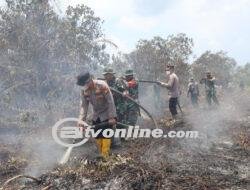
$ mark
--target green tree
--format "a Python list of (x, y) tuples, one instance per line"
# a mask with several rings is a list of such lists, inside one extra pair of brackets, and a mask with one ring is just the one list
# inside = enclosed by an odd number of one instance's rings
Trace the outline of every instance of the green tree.
[(128, 61), (132, 66), (138, 74), (140, 78), (148, 79), (152, 80), (163, 79), (165, 76), (165, 68), (167, 64), (174, 64), (176, 67), (176, 73), (183, 78), (181, 80), (185, 85), (189, 76), (189, 66), (187, 63), (190, 55), (192, 54), (193, 40), (189, 38), (184, 34), (178, 34), (176, 35), (171, 35), (164, 39), (160, 37), (155, 37), (151, 40), (142, 40), (138, 41), (137, 45), (135, 50), (128, 55)]
[[(7, 7), (0, 9), (0, 56), (1, 60), (0, 65), (0, 92), (0, 96), (4, 97), (0, 103), (2, 109), (6, 109), (7, 103), (9, 104), (8, 109), (14, 110), (18, 107), (24, 109), (29, 109), (36, 107), (38, 112), (44, 107), (44, 110), (58, 106), (71, 106), (72, 99), (68, 101), (71, 97), (77, 97), (78, 92), (75, 88), (75, 76), (82, 70), (87, 68), (94, 71), (99, 65), (106, 64), (109, 58), (105, 51), (105, 47), (101, 44), (97, 42), (103, 35), (101, 29), (102, 22), (100, 18), (95, 16), (94, 12), (88, 7), (84, 5), (78, 5), (74, 7), (69, 6), (64, 16), (57, 15), (50, 5), (49, 1), (43, 0), (6, 0)], [(65, 102), (69, 102), (69, 104), (61, 105), (58, 101)], [(75, 105), (75, 110), (79, 107)]]
[(206, 51), (206, 52), (202, 54), (199, 58), (196, 59), (192, 65), (192, 70), (195, 77), (198, 80), (205, 77), (206, 70), (207, 71), (209, 71), (216, 77), (218, 84), (224, 85), (222, 86), (227, 87), (228, 83), (233, 80), (233, 75), (236, 64), (236, 61), (232, 58), (227, 56), (226, 52), (221, 51), (214, 53), (210, 51)]
[(237, 67), (235, 72), (234, 75), (234, 82), (239, 85), (241, 81), (242, 82), (246, 85), (249, 86), (250, 86), (250, 63), (247, 63), (243, 66), (239, 66)]

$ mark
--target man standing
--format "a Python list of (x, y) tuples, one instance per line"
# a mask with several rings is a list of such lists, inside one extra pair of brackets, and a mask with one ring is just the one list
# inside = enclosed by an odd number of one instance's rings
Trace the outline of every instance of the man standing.
[[(125, 82), (121, 79), (115, 77), (115, 72), (110, 68), (105, 68), (103, 74), (106, 81), (109, 86), (110, 87), (122, 93), (126, 90), (126, 86)], [(113, 92), (112, 91), (114, 101), (116, 108), (117, 118), (117, 122), (124, 123), (126, 123), (126, 117), (125, 119), (126, 111), (126, 102), (124, 97), (120, 94)], [(120, 144), (120, 139), (118, 138), (114, 138), (114, 137), (112, 138), (111, 147), (114, 148)], [(119, 127), (121, 126), (117, 125), (116, 128), (125, 128), (123, 127)]]
[[(139, 93), (138, 82), (134, 77), (134, 73), (132, 69), (129, 69), (125, 71), (126, 89), (126, 91), (124, 91), (124, 95), (134, 99), (134, 100), (138, 102), (138, 95)], [(136, 125), (138, 116), (140, 112), (140, 110), (138, 106), (133, 102), (129, 100), (126, 100), (127, 107), (126, 110), (126, 124), (134, 126)]]
[[(115, 72), (110, 68), (105, 68), (103, 74), (106, 81), (109, 86), (110, 87), (122, 93), (126, 90), (126, 86), (125, 82), (121, 79), (115, 77)], [(116, 108), (117, 117), (117, 121), (123, 123), (125, 122), (125, 120), (124, 116), (126, 112), (126, 109), (125, 98), (121, 96), (121, 95), (114, 92), (112, 93), (113, 97)]]
[(203, 84), (205, 84), (206, 98), (208, 104), (210, 107), (212, 103), (212, 99), (213, 101), (216, 105), (220, 105), (219, 104), (218, 100), (216, 96), (215, 81), (215, 77), (212, 77), (211, 72), (206, 72), (206, 78), (201, 79), (200, 83)]
[(111, 129), (116, 123), (116, 111), (114, 102), (112, 94), (106, 82), (99, 80), (93, 80), (89, 73), (90, 72), (85, 72), (77, 76), (77, 85), (84, 87), (81, 92), (81, 108), (80, 113), (79, 120), (86, 121), (88, 111), (89, 103), (93, 106), (93, 113), (92, 124), (97, 125), (102, 123), (105, 124), (101, 127), (95, 127), (95, 132), (101, 129), (101, 133), (99, 133), (96, 139), (97, 144), (99, 151), (101, 155), (104, 160), (108, 158), (110, 152), (111, 138), (105, 138), (102, 133), (104, 129)]
[(187, 97), (189, 97), (190, 95), (192, 104), (194, 107), (198, 106), (198, 100), (199, 92), (198, 83), (193, 80), (195, 79), (191, 78), (189, 84), (188, 83), (188, 88)]
[(180, 91), (179, 88), (179, 79), (177, 75), (175, 74), (174, 65), (168, 65), (166, 68), (166, 73), (168, 81), (167, 83), (159, 82), (160, 84), (161, 85), (165, 87), (169, 90), (169, 109), (172, 116), (175, 121), (177, 118), (178, 113), (177, 111), (178, 99)]

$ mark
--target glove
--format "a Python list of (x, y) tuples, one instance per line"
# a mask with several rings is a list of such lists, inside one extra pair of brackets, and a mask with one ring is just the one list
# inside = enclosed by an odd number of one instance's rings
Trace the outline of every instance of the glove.
[(135, 80), (132, 80), (128, 82), (128, 86), (129, 88), (133, 88), (136, 87), (137, 83)]
[(83, 123), (79, 122), (78, 121), (77, 127), (81, 129), (80, 130), (82, 133), (85, 129), (85, 125)]

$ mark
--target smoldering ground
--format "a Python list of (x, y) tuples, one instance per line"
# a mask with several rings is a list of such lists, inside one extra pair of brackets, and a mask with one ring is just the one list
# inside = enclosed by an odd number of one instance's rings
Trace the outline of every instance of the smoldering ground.
[[(242, 133), (245, 138), (249, 140), (250, 133), (249, 129), (250, 121), (250, 109), (249, 105), (250, 101), (248, 90), (244, 92), (237, 91), (220, 100), (220, 105), (209, 107), (203, 102), (201, 103), (200, 108), (190, 108), (189, 110), (185, 110), (184, 122), (177, 126), (177, 130), (194, 130), (199, 132), (199, 139), (164, 139), (152, 140), (151, 144), (146, 152), (141, 158), (152, 166), (159, 168), (163, 165), (168, 164), (174, 164), (176, 168), (172, 168), (182, 173), (194, 173), (199, 171), (210, 172), (215, 172), (215, 176), (221, 172), (227, 175), (233, 174), (234, 170), (239, 173), (239, 178), (243, 177), (244, 178), (249, 177), (249, 165), (247, 160), (247, 156), (250, 150), (246, 149), (243, 153), (237, 152), (241, 149), (239, 145), (242, 142), (239, 142), (235, 135)], [(228, 159), (240, 161), (238, 163), (229, 163)], [(246, 170), (241, 171), (242, 165)], [(226, 164), (231, 164), (231, 166), (227, 168)], [(220, 160), (224, 158), (224, 162)], [(193, 166), (197, 166), (196, 170)], [(247, 146), (249, 147), (249, 142)]]
[[(26, 95), (25, 99), (17, 96), (17, 100), (11, 103), (14, 109), (9, 112), (2, 112), (4, 117), (1, 119), (0, 138), (1, 144), (5, 145), (10, 148), (13, 147), (16, 151), (20, 153), (20, 159), (26, 162), (25, 164), (24, 173), (34, 176), (38, 176), (48, 170), (52, 169), (58, 164), (58, 160), (64, 155), (65, 148), (57, 144), (52, 137), (51, 128), (60, 118), (76, 116), (79, 111), (80, 94), (78, 87), (64, 90), (63, 88), (59, 89), (54, 90), (62, 92), (62, 94), (58, 96), (58, 95), (51, 96), (46, 99), (30, 95)], [(65, 104), (61, 102), (71, 102), (71, 104)], [(76, 77), (72, 77), (72, 81), (74, 81)]]
[[(41, 162), (36, 164), (31, 162), (32, 156), (28, 159), (30, 163), (24, 171), (31, 174), (39, 176), (42, 172), (41, 178), (46, 184), (51, 183), (56, 188), (76, 189), (81, 187), (104, 188), (118, 189), (120, 187), (125, 187), (125, 189), (130, 189), (135, 186), (139, 188), (148, 187), (161, 189), (174, 188), (201, 189), (205, 187), (232, 188), (238, 188), (245, 189), (247, 184), (246, 180), (249, 176), (248, 169), (248, 153), (237, 145), (232, 133), (234, 126), (240, 131), (248, 121), (249, 109), (246, 104), (249, 100), (247, 93), (239, 97), (237, 93), (234, 99), (222, 100), (219, 108), (210, 110), (201, 108), (200, 110), (190, 109), (186, 115), (183, 123), (177, 126), (165, 125), (161, 125), (161, 128), (166, 129), (185, 130), (196, 129), (205, 134), (209, 134), (209, 127), (212, 127), (210, 135), (205, 135), (197, 140), (191, 139), (187, 140), (183, 139), (140, 139), (124, 142), (121, 148), (115, 151), (119, 156), (115, 157), (113, 161), (104, 165), (100, 165), (94, 162), (93, 158), (97, 151), (93, 141), (73, 151), (69, 164), (62, 167), (56, 167), (54, 154), (63, 155), (59, 151), (58, 147), (54, 147), (49, 138), (46, 138), (47, 133), (42, 129), (43, 133), (35, 135), (38, 141), (32, 144), (30, 150), (34, 150), (33, 154), (33, 158), (38, 157), (37, 162)], [(32, 183), (29, 189), (37, 189), (37, 184)], [(234, 145), (222, 143), (229, 140)], [(42, 154), (36, 154), (36, 146)], [(49, 159), (42, 155), (51, 154)], [(43, 146), (39, 143), (43, 141), (47, 141)], [(58, 112), (56, 118), (64, 112)], [(214, 117), (215, 121), (209, 121)], [(197, 121), (192, 120), (197, 117)], [(213, 124), (207, 126), (210, 122)], [(147, 101), (151, 101), (150, 97)], [(47, 166), (47, 170), (43, 167)]]

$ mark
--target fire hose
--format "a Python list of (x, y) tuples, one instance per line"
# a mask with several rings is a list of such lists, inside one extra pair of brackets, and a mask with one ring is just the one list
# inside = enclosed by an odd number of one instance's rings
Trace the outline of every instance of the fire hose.
[(111, 91), (120, 95), (131, 101), (141, 108), (149, 117), (153, 122), (156, 129), (157, 128), (158, 128), (157, 122), (156, 121), (153, 117), (146, 109), (133, 99), (132, 98), (128, 96), (124, 96), (121, 92), (115, 89), (110, 87), (110, 89)]
[[(139, 80), (139, 82), (150, 83), (156, 84), (162, 86), (160, 82), (158, 81), (142, 80)], [(177, 105), (181, 113), (183, 114), (183, 112), (179, 102), (179, 99), (177, 99)]]
[[(70, 155), (74, 147), (73, 146), (69, 146), (71, 147), (68, 147), (61, 159), (60, 158), (59, 164), (63, 165), (64, 164), (68, 162)], [(97, 130), (100, 129), (105, 126), (109, 124), (109, 122), (103, 122), (99, 124), (95, 125), (89, 125), (85, 122), (83, 121), (84, 128), (85, 127), (89, 127), (93, 129), (93, 128)], [(130, 126), (119, 122), (116, 122), (116, 124), (122, 127), (128, 127)]]
[[(162, 83), (158, 81), (144, 80), (138, 80), (138, 82), (146, 83), (150, 83), (162, 86), (161, 84)], [(157, 126), (157, 125), (152, 116), (150, 115), (148, 111), (145, 111), (146, 110), (142, 107), (140, 106), (142, 105), (138, 105), (139, 104), (132, 99), (133, 98), (127, 97), (131, 99), (128, 99), (132, 101), (135, 103), (144, 110), (148, 115), (154, 122), (154, 124), (156, 124), (155, 126)], [(181, 113), (183, 114), (183, 112), (179, 102), (179, 98), (177, 101), (177, 105)], [(122, 95), (120, 92), (112, 88), (112, 90), (110, 87), (111, 91), (118, 93)], [(106, 80), (103, 78), (96, 78), (99, 80)]]
[[(111, 91), (120, 95), (123, 97), (127, 98), (129, 100), (134, 103), (142, 109), (149, 117), (153, 122), (155, 127), (155, 128), (159, 128), (158, 127), (157, 123), (151, 114), (142, 106), (133, 99), (131, 97), (127, 96), (125, 96), (120, 92), (112, 88), (110, 88)], [(59, 163), (61, 164), (65, 164), (69, 159), (70, 155), (72, 151), (73, 147), (68, 147), (68, 148), (62, 158)], [(104, 126), (108, 124), (108, 122), (104, 122), (99, 124), (98, 124), (94, 126), (90, 126), (88, 125), (89, 127), (94, 128), (99, 128)], [(130, 126), (122, 123), (118, 122), (116, 124), (120, 126), (127, 127), (128, 127)]]

